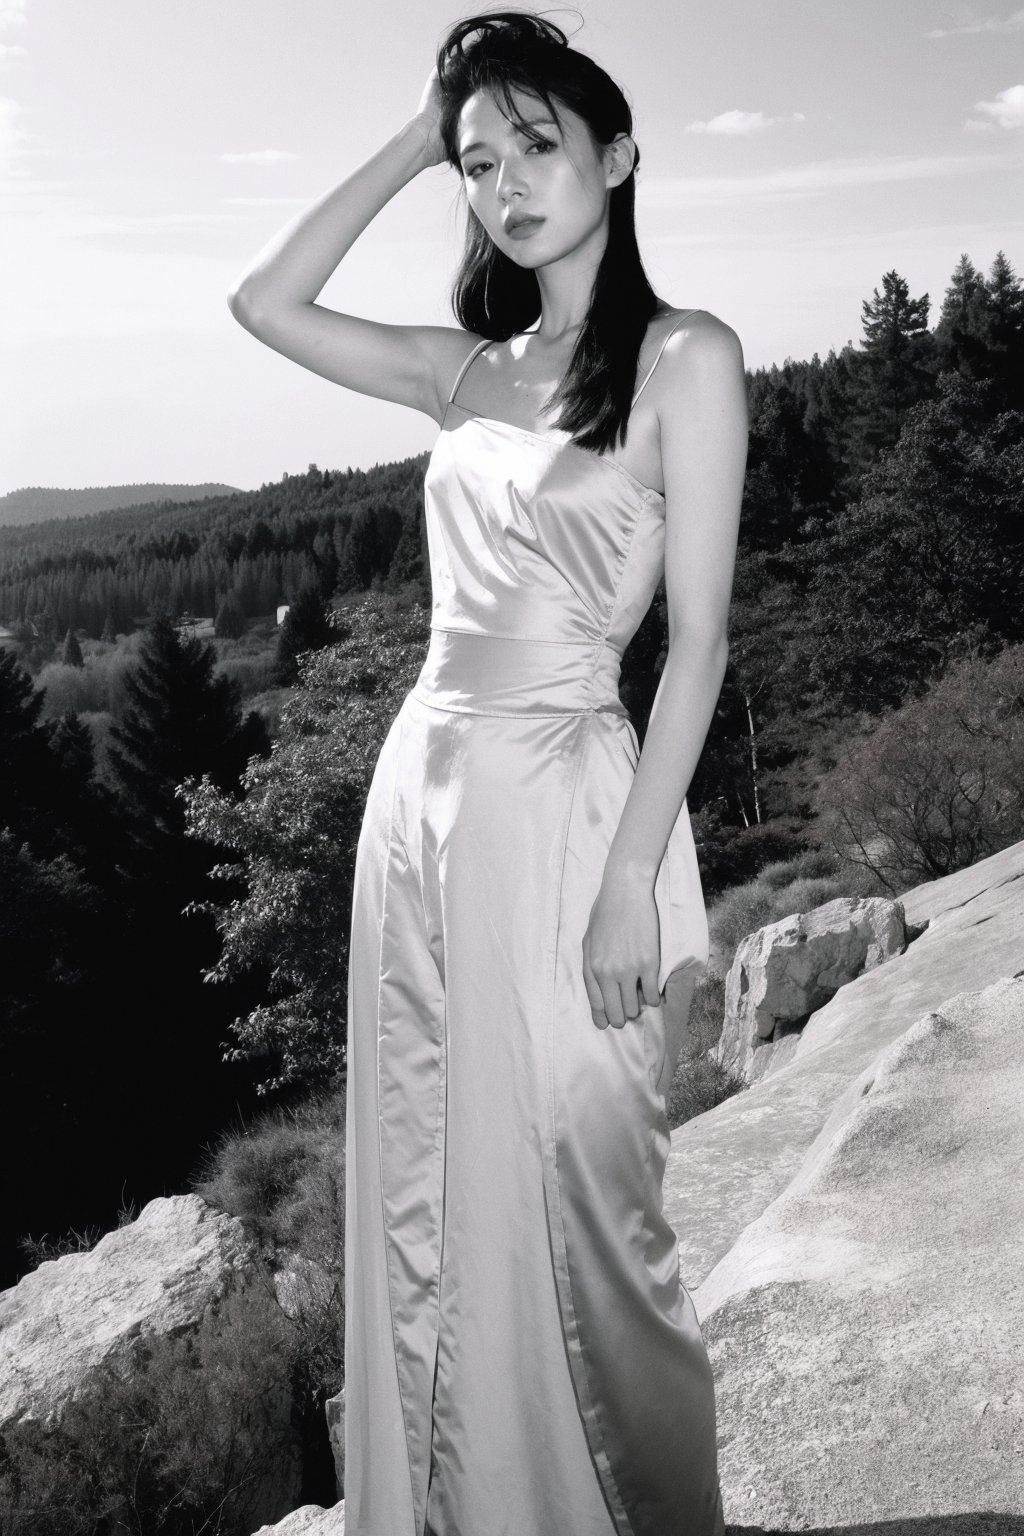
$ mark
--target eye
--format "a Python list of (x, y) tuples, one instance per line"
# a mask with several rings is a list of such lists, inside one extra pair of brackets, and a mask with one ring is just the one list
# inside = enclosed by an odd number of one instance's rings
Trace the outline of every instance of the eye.
[(541, 154), (545, 154), (555, 148), (554, 142), (542, 138), (531, 142), (530, 149), (538, 150)]
[(476, 173), (486, 168), (491, 163), (487, 162), (480, 162), (475, 165), (466, 171), (467, 178), (474, 179), (478, 179)]

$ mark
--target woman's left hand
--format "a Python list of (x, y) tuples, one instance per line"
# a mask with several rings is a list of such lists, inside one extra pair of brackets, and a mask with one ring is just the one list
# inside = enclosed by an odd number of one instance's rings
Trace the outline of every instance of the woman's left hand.
[(621, 1029), (628, 1019), (636, 1019), (643, 1005), (659, 1005), (661, 998), (657, 980), (660, 961), (660, 934), (656, 902), (649, 883), (623, 877), (605, 878), (593, 907), (583, 942), (584, 979), (595, 1025), (602, 1030), (610, 1025)]

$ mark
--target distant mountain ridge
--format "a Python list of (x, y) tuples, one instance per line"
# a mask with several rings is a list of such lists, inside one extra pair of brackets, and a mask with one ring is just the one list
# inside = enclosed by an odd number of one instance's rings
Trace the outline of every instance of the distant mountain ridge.
[(25, 487), (0, 496), (0, 526), (17, 526), (56, 519), (83, 516), (130, 506), (138, 506), (167, 501), (181, 503), (237, 493), (238, 488), (222, 484), (174, 485), (176, 484), (145, 484), (67, 489), (39, 487)]

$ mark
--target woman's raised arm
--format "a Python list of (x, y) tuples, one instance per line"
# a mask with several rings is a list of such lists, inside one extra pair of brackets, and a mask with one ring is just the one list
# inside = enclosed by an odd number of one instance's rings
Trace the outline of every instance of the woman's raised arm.
[(420, 410), (440, 420), (448, 384), (466, 355), (466, 332), (453, 327), (389, 325), (338, 312), (315, 302), (323, 286), (361, 233), (392, 197), (426, 168), (443, 162), (445, 155), (438, 128), (439, 103), (435, 70), (427, 81), (417, 113), (364, 164), (302, 212), (273, 237), (233, 285), (227, 301), (234, 317), (261, 341), (306, 368), (345, 387)]

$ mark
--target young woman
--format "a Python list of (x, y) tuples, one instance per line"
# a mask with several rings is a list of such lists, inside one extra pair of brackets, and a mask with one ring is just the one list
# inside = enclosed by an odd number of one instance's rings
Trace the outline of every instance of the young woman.
[[(267, 345), (342, 386), (423, 411), (440, 425), (424, 485), (433, 593), (432, 638), (422, 673), (393, 723), (377, 764), (358, 847), (349, 975), (346, 1233), (346, 1531), (357, 1536), (721, 1536), (711, 1369), (660, 1200), (669, 1140), (665, 1103), (693, 981), (707, 960), (707, 927), (685, 797), (723, 679), (746, 441), (744, 366), (736, 334), (712, 314), (659, 302), (644, 274), (632, 225), (637, 149), (623, 92), (555, 26), (526, 12), (495, 12), (461, 21), (444, 41), (416, 113), (371, 159), (289, 225), (256, 259), (230, 296), (233, 314)], [(468, 202), (466, 247), (453, 298), (460, 328), (381, 325), (317, 305), (318, 292), (370, 220), (417, 173), (447, 160)], [(617, 691), (618, 664), (664, 573), (671, 641), (642, 753)]]

